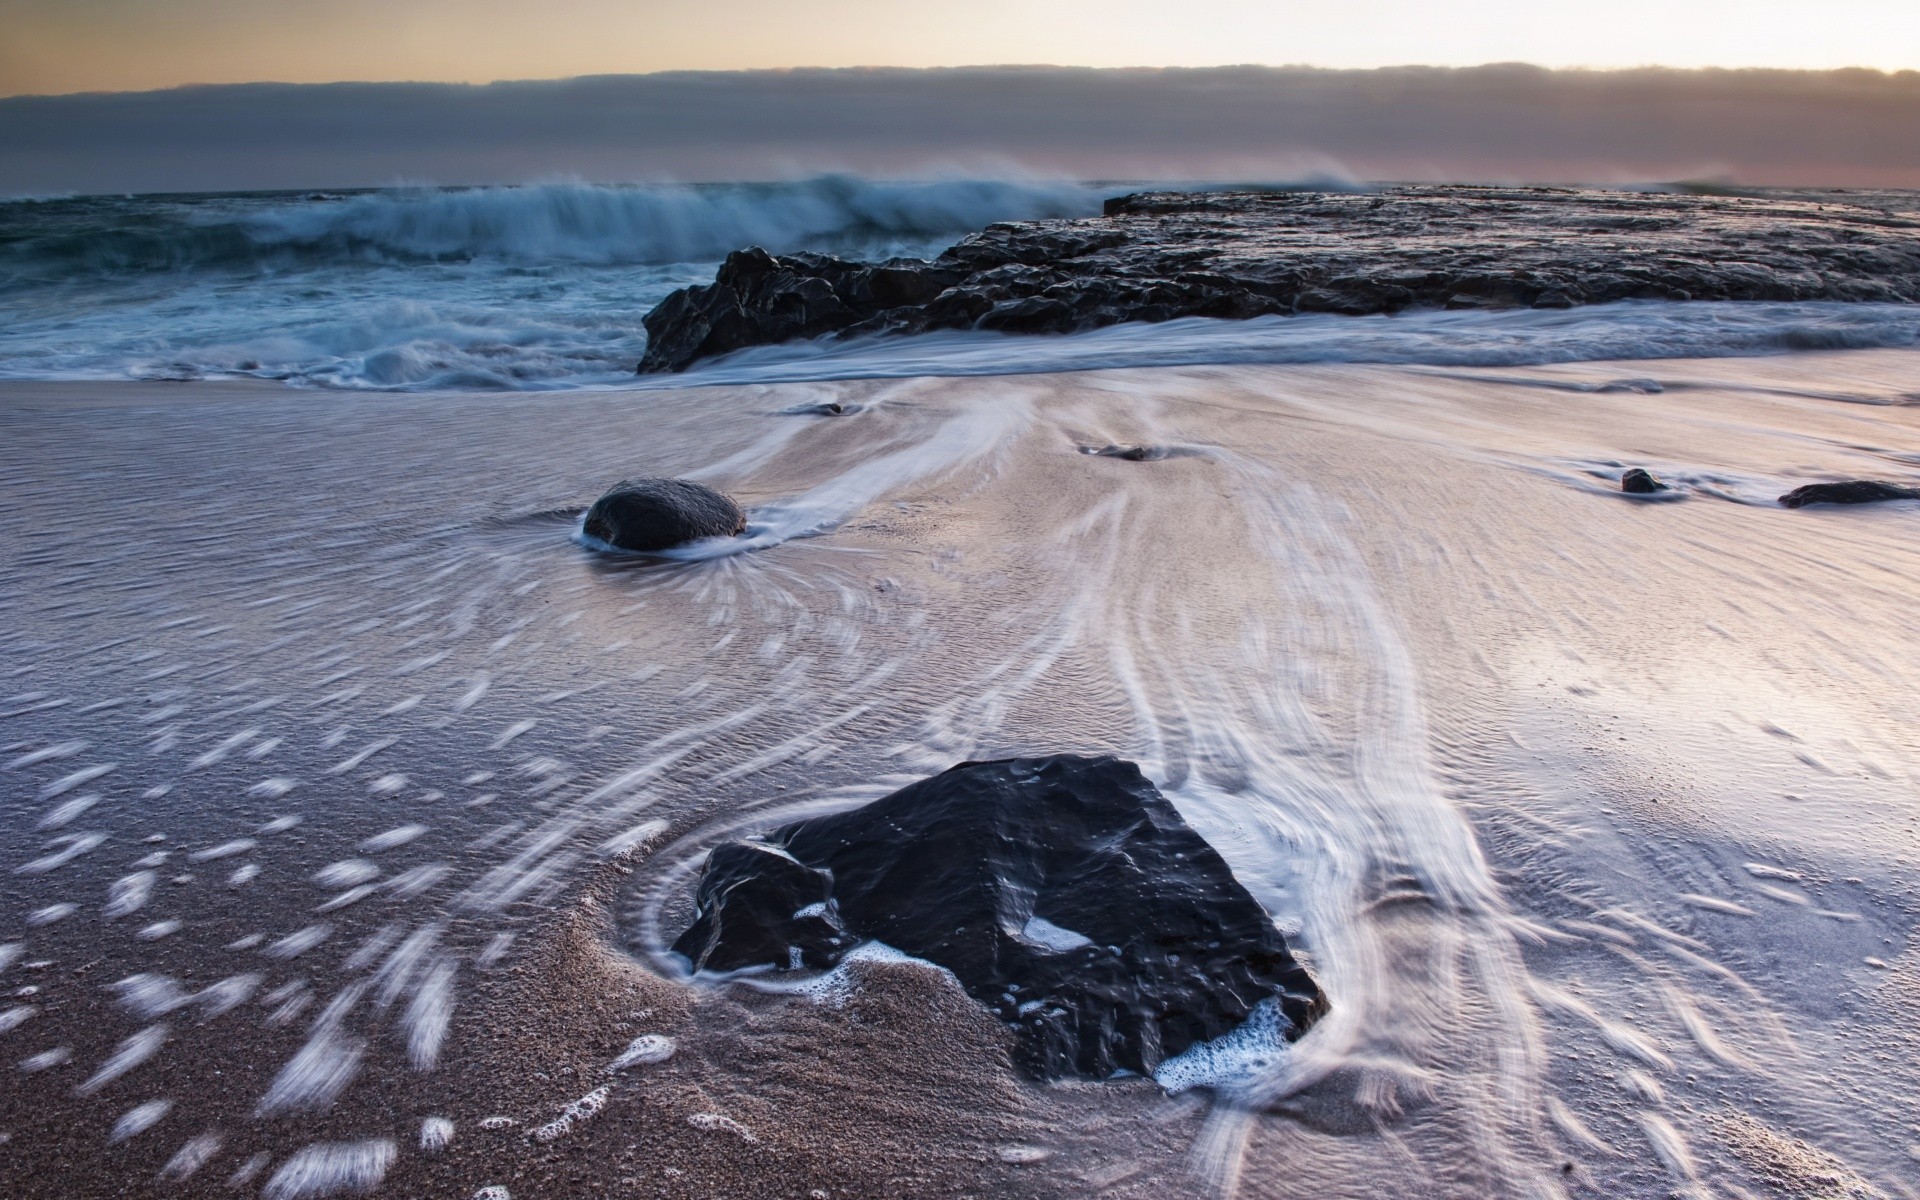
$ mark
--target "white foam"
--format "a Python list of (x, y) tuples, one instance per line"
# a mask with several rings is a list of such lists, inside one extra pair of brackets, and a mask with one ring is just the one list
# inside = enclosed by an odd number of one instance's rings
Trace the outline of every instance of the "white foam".
[(719, 1113), (705, 1112), (688, 1115), (687, 1121), (690, 1126), (708, 1132), (722, 1132), (731, 1134), (748, 1143), (757, 1143), (759, 1139), (745, 1126), (731, 1118)]
[(625, 1050), (605, 1068), (609, 1073), (622, 1071), (632, 1066), (657, 1064), (668, 1060), (675, 1053), (676, 1043), (672, 1038), (654, 1034), (644, 1034), (633, 1039)]
[(1255, 1006), (1241, 1025), (1212, 1041), (1197, 1043), (1178, 1055), (1162, 1061), (1153, 1076), (1170, 1095), (1198, 1087), (1229, 1089), (1272, 1075), (1290, 1051), (1285, 1035), (1290, 1025), (1276, 1001), (1270, 998)]
[(110, 920), (129, 915), (143, 907), (151, 896), (157, 877), (156, 873), (150, 869), (132, 873), (117, 880), (109, 886), (108, 897), (102, 911), (103, 915)]
[(172, 1101), (165, 1099), (156, 1099), (141, 1104), (128, 1111), (117, 1120), (109, 1136), (109, 1144), (117, 1144), (141, 1133), (160, 1121), (172, 1107)]
[(262, 1192), (264, 1200), (304, 1200), (344, 1193), (364, 1194), (376, 1190), (398, 1153), (394, 1141), (382, 1138), (350, 1143), (319, 1143), (305, 1147), (293, 1155), (274, 1172)]
[(1039, 945), (1054, 953), (1065, 953), (1093, 944), (1092, 939), (1075, 931), (1061, 927), (1035, 914), (1027, 920), (1019, 935), (1023, 940)]
[(71, 1060), (73, 1056), (69, 1047), (60, 1046), (32, 1055), (20, 1061), (19, 1068), (22, 1072), (33, 1073), (62, 1065)]
[(418, 1144), (423, 1152), (436, 1153), (444, 1149), (452, 1143), (455, 1135), (455, 1125), (450, 1119), (439, 1116), (430, 1116), (422, 1120)]
[(183, 1182), (191, 1177), (216, 1155), (222, 1144), (222, 1136), (212, 1130), (195, 1136), (182, 1145), (163, 1167), (160, 1173), (162, 1179), (169, 1182)]
[(153, 1057), (170, 1038), (170, 1028), (164, 1024), (157, 1024), (143, 1029), (126, 1038), (94, 1073), (76, 1089), (79, 1095), (86, 1096), (93, 1094)]
[(330, 888), (343, 888), (365, 883), (378, 877), (382, 872), (378, 865), (366, 859), (349, 859), (335, 862), (322, 868), (313, 875), (313, 881), (320, 886)]
[(1572, 362), (1775, 354), (1797, 349), (1903, 347), (1920, 344), (1920, 318), (1911, 305), (1840, 302), (1627, 301), (1562, 310), (1416, 311), (1369, 317), (1311, 314), (1238, 320), (1186, 318), (1159, 323), (1128, 323), (1064, 336), (945, 330), (916, 335), (794, 342), (740, 351), (669, 377), (647, 377), (632, 386), (647, 388), (879, 378), (1003, 375), (1163, 366), (1349, 363), (1508, 366)]
[(61, 803), (46, 812), (36, 826), (45, 831), (64, 827), (96, 805), (101, 799), (98, 794), (87, 793)]
[(364, 853), (375, 853), (395, 848), (410, 843), (427, 832), (427, 826), (410, 822), (366, 839), (360, 843), (359, 848)]
[(32, 876), (48, 873), (95, 849), (107, 840), (105, 834), (96, 832), (67, 836), (55, 839), (56, 843), (65, 843), (60, 848), (16, 868), (16, 874)]
[(257, 1106), (254, 1115), (264, 1116), (296, 1110), (318, 1111), (331, 1105), (358, 1074), (365, 1047), (363, 1039), (342, 1034), (334, 1023), (323, 1017), (316, 1021), (317, 1027), (303, 1047), (282, 1068)]
[(554, 1120), (534, 1131), (533, 1136), (536, 1141), (543, 1143), (554, 1141), (572, 1132), (575, 1126), (589, 1121), (603, 1110), (611, 1095), (611, 1087), (601, 1086), (568, 1104)]

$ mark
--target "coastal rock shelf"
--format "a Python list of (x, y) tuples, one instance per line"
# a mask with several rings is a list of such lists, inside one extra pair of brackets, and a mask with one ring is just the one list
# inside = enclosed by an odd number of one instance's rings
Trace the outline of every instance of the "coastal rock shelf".
[(864, 940), (875, 939), (949, 969), (966, 990), (1016, 1031), (1016, 1059), (1036, 1077), (1108, 1077), (1121, 1070), (1150, 1074), (1164, 1059), (1230, 1032), (1264, 1002), (1278, 1006), (1290, 1037), (1298, 1037), (1325, 1010), (1326, 1000), (1258, 902), (1234, 878), (1227, 865), (1132, 763), (1109, 757), (1064, 756), (964, 763), (854, 811), (792, 823), (758, 840), (723, 844), (710, 853), (697, 893), (698, 917), (672, 947), (699, 970), (827, 968)]
[(711, 284), (673, 292), (643, 319), (650, 340), (639, 372), (679, 371), (706, 357), (800, 338), (972, 328), (1028, 333), (1063, 333), (1127, 322), (1193, 317), (1238, 318), (1310, 312), (1368, 315), (1410, 308), (1566, 307), (1627, 299), (1920, 301), (1920, 218), (1832, 200), (1457, 186), (1410, 186), (1369, 193), (1137, 193), (1108, 201), (1101, 218), (999, 224), (966, 238), (932, 261), (905, 259), (860, 264), (810, 252), (776, 256), (756, 248), (730, 254)]

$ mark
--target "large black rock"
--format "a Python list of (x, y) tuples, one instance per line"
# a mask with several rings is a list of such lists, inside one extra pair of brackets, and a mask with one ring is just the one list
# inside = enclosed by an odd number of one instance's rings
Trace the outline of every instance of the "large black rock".
[(1018, 1062), (1037, 1077), (1109, 1077), (1121, 1069), (1150, 1074), (1163, 1059), (1229, 1032), (1269, 997), (1276, 1000), (1298, 1038), (1325, 1009), (1326, 1000), (1259, 904), (1134, 764), (1117, 759), (1060, 756), (962, 764), (854, 811), (792, 823), (759, 840), (726, 844), (712, 851), (697, 891), (697, 919), (672, 947), (699, 969), (828, 967), (864, 939), (875, 939), (949, 969), (967, 991), (1015, 1029)]
[(1811, 199), (1624, 193), (1588, 189), (1410, 185), (1369, 192), (1140, 193), (1108, 200), (1100, 218), (993, 224), (927, 261), (896, 259), (874, 265), (807, 253), (774, 255), (758, 248), (729, 255), (711, 284), (676, 291), (643, 318), (649, 339), (639, 371), (678, 371), (712, 355), (795, 339), (970, 328), (1028, 334), (1073, 332), (1126, 322), (1304, 313), (1387, 314), (1410, 308), (1558, 308), (1631, 299), (1920, 301), (1920, 226), (1871, 206)]
[(733, 536), (745, 529), (745, 514), (731, 499), (707, 487), (686, 480), (647, 478), (621, 481), (594, 503), (585, 516), (582, 532), (614, 547), (635, 551), (659, 551), (703, 538)]
[(1839, 482), (1804, 485), (1779, 497), (1779, 503), (1792, 509), (1818, 503), (1845, 504), (1858, 504), (1907, 499), (1920, 499), (1920, 487), (1869, 480), (1855, 480)]

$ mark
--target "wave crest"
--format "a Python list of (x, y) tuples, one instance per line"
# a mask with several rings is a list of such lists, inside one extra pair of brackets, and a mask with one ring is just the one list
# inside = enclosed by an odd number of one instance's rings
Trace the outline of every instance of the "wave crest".
[(966, 179), (888, 183), (835, 174), (789, 183), (681, 186), (563, 183), (454, 189), (440, 188), (281, 199), (249, 208), (189, 206), (105, 227), (93, 220), (6, 241), (15, 269), (126, 271), (316, 264), (328, 262), (433, 262), (486, 258), (529, 263), (658, 264), (715, 260), (743, 246), (760, 245), (777, 252), (819, 246), (919, 243), (960, 236), (996, 221), (1097, 215), (1101, 193), (1074, 183)]

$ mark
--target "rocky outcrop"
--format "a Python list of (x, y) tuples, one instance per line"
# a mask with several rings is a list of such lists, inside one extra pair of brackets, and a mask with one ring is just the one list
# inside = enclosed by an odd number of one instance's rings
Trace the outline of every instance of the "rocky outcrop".
[(1898, 500), (1920, 499), (1920, 487), (1873, 480), (1848, 481), (1805, 485), (1778, 497), (1778, 503), (1790, 508), (1797, 508), (1813, 504), (1859, 504)]
[(747, 518), (736, 503), (721, 493), (687, 480), (647, 478), (619, 482), (591, 506), (584, 517), (582, 533), (616, 548), (640, 552), (660, 551), (704, 538), (737, 536), (745, 527)]
[(697, 918), (672, 947), (698, 970), (829, 968), (861, 941), (875, 939), (949, 969), (968, 992), (1015, 1030), (1018, 1062), (1036, 1077), (1108, 1077), (1121, 1069), (1150, 1074), (1163, 1059), (1232, 1030), (1262, 1001), (1275, 1001), (1297, 1038), (1325, 1009), (1325, 999), (1259, 904), (1134, 764), (1117, 759), (1062, 756), (962, 764), (854, 811), (792, 823), (759, 840), (724, 844), (710, 854), (696, 895)]
[(1920, 301), (1920, 219), (1877, 209), (1803, 199), (1621, 193), (1574, 189), (1420, 186), (1365, 193), (1141, 193), (1110, 200), (1101, 218), (994, 225), (933, 259), (856, 263), (816, 254), (773, 255), (755, 248), (728, 256), (712, 284), (676, 291), (644, 318), (649, 341), (640, 372), (678, 371), (707, 356), (800, 338), (963, 328), (1058, 334), (1124, 322), (1316, 312), (1367, 315), (1410, 308), (1564, 307), (1628, 299)]

